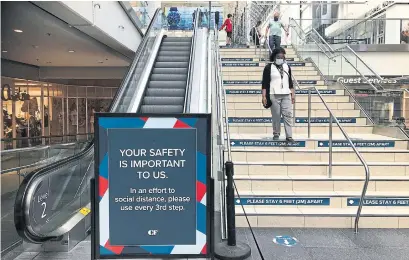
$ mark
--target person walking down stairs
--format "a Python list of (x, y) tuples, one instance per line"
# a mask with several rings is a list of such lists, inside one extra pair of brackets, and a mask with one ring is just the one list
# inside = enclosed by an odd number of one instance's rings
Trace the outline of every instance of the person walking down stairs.
[(266, 65), (263, 72), (262, 85), (262, 97), (263, 107), (271, 109), (273, 130), (273, 140), (279, 140), (281, 129), (281, 114), (284, 120), (284, 126), (286, 137), (286, 142), (293, 143), (295, 142), (292, 136), (292, 119), (293, 113), (292, 108), (295, 101), (295, 95), (290, 66), (285, 61), (285, 49), (281, 48), (274, 49), (270, 57), (270, 61), (273, 62)]
[(280, 47), (281, 45), (281, 37), (282, 33), (281, 28), (283, 28), (286, 33), (286, 36), (290, 35), (288, 31), (283, 24), (279, 19), (279, 14), (277, 11), (274, 15), (273, 21), (270, 21), (270, 22), (266, 28), (265, 35), (267, 41), (268, 39), (271, 50), (270, 51), (270, 52), (275, 49)]

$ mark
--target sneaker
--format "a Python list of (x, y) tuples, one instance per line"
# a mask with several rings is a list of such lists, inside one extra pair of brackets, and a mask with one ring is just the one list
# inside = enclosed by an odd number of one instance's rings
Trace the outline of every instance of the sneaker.
[(294, 144), (295, 142), (293, 138), (291, 137), (287, 137), (286, 140), (288, 143)]
[(274, 133), (273, 134), (273, 140), (279, 140), (279, 138), (280, 134)]

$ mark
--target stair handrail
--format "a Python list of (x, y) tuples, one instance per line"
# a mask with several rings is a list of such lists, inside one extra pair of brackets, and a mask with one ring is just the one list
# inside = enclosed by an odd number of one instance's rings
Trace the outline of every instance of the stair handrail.
[[(344, 83), (340, 82), (339, 81), (340, 84), (352, 99), (357, 106), (358, 106), (360, 110), (366, 117), (370, 122), (371, 124), (375, 124), (373, 120), (366, 110), (365, 110), (349, 89)], [(307, 61), (311, 62), (318, 71), (323, 78), (326, 83), (328, 83), (328, 79), (322, 73), (318, 66), (313, 60), (312, 58), (305, 58), (310, 60)], [(334, 58), (334, 56), (330, 57), (326, 52), (326, 51), (322, 49), (318, 43), (316, 42), (314, 38), (310, 38), (314, 41), (315, 44), (327, 57), (330, 60)], [(296, 31), (298, 30), (294, 30), (301, 40), (306, 40)], [(373, 86), (370, 82), (367, 81), (372, 87), (374, 90), (378, 92), (377, 88)], [(293, 20), (295, 24), (296, 25), (302, 30), (295, 20)], [(354, 67), (352, 64), (350, 65)], [(367, 80), (365, 76), (364, 78)], [(291, 44), (294, 45), (294, 43)]]
[[(339, 84), (343, 86), (344, 90), (348, 93), (349, 96), (359, 108), (359, 109), (365, 116), (373, 126), (375, 123), (369, 114), (362, 106), (356, 98), (349, 89), (343, 82), (339, 82)], [(307, 58), (309, 63), (310, 61), (320, 74), (321, 76), (328, 85), (328, 80), (322, 73), (319, 69), (319, 68), (313, 59)]]
[[(361, 195), (357, 212), (355, 220), (355, 234), (358, 230), (359, 221), (366, 193), (370, 178), (370, 172), (369, 167), (367, 163), (361, 154), (357, 149), (349, 136), (346, 132), (333, 112), (329, 107), (327, 103), (324, 99), (322, 95), (314, 85), (313, 87), (303, 88), (304, 89), (308, 89), (308, 138), (310, 138), (311, 116), (310, 118), (311, 112), (311, 90), (314, 90), (317, 94), (326, 108), (330, 115), (329, 122), (329, 177), (332, 178), (332, 152), (333, 148), (332, 143), (332, 121), (336, 121), (335, 122), (346, 139), (359, 159), (363, 166), (365, 170), (365, 180)], [(292, 73), (292, 79), (300, 90), (301, 88), (298, 82), (295, 78)], [(270, 51), (271, 51), (270, 45), (268, 43), (267, 45)], [(267, 64), (272, 62), (266, 61)]]
[[(348, 44), (341, 48), (346, 48), (353, 53), (355, 57), (361, 61), (378, 79), (382, 80), (383, 78), (368, 65)], [(323, 37), (317, 32), (315, 28), (312, 29), (312, 30), (330, 50), (334, 55), (335, 53), (335, 51)]]
[[(224, 162), (225, 164), (224, 156), (225, 148), (224, 150), (225, 135), (225, 131), (224, 126), (228, 127), (228, 115), (226, 103), (223, 103), (223, 96), (226, 101), (226, 92), (223, 86), (221, 61), (219, 43), (219, 31), (216, 24), (214, 26), (214, 39), (213, 43), (214, 49), (214, 67), (215, 71), (216, 93), (216, 103), (218, 122), (218, 129), (220, 137), (218, 139), (218, 144), (220, 145), (221, 153), (221, 157), (219, 161), (220, 165), (219, 166), (221, 171), (225, 170), (224, 169)], [(222, 239), (227, 239), (227, 217), (226, 213), (227, 209), (226, 198), (224, 195), (226, 188), (226, 184), (224, 174), (219, 178), (222, 178), (220, 190), (221, 194), (221, 229)], [(227, 139), (230, 140), (230, 135), (229, 130), (226, 130)], [(231, 151), (230, 144), (229, 140), (227, 145), (228, 151)], [(223, 111), (225, 114), (226, 121), (223, 123)], [(231, 152), (227, 154), (231, 157)]]
[[(367, 82), (369, 86), (377, 92), (379, 92), (379, 89), (372, 84), (368, 79), (357, 67), (353, 65), (351, 61), (347, 58), (345, 56), (342, 52), (338, 54), (335, 53), (335, 50), (334, 53), (330, 53), (333, 55), (328, 58), (334, 62), (335, 62), (335, 57), (340, 56), (345, 59), (346, 62), (350, 64), (353, 69)], [(290, 22), (291, 20), (295, 26), (296, 25), (305, 35), (307, 35), (300, 25), (296, 22), (294, 18), (290, 18)], [(361, 61), (362, 61), (367, 68), (376, 75), (380, 76), (379, 75), (373, 72), (373, 70), (355, 53), (357, 52), (353, 52), (354, 55)], [(321, 51), (328, 57), (330, 55), (327, 55), (325, 51), (320, 47), (313, 37), (310, 37)], [(320, 39), (324, 40), (327, 45), (329, 46), (329, 44), (317, 33), (320, 38)], [(384, 89), (383, 86), (378, 83), (377, 84), (381, 89), (382, 90)], [(348, 44), (347, 47), (351, 50), (352, 50), (349, 46)], [(331, 46), (330, 48), (332, 50), (333, 50)], [(297, 35), (299, 35), (298, 32)], [(301, 38), (301, 39), (305, 40), (302, 38)]]
[(188, 69), (187, 81), (186, 82), (185, 97), (184, 104), (183, 113), (187, 113), (190, 107), (191, 91), (191, 87), (193, 79), (192, 75), (193, 73), (194, 68), (193, 64), (195, 53), (194, 54), (195, 49), (196, 39), (198, 26), (200, 18), (199, 12), (199, 8), (198, 7), (195, 11), (194, 16), (195, 17), (193, 27), (193, 32), (191, 45)]

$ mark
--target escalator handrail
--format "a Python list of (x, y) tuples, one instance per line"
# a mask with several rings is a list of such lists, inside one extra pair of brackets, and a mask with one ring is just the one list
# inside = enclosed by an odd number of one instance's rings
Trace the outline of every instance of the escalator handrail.
[[(45, 166), (29, 173), (23, 180), (16, 195), (14, 210), (14, 220), (17, 233), (25, 240), (32, 242), (45, 242), (53, 237), (44, 237), (30, 233), (31, 231), (27, 230), (27, 226), (25, 207), (27, 201), (33, 199), (28, 197), (30, 185), (40, 178), (52, 171), (54, 171), (66, 165), (76, 161), (88, 154), (94, 148), (94, 139), (78, 154), (58, 161), (53, 164)], [(155, 20), (160, 12), (160, 7), (155, 12), (152, 20), (151, 20), (145, 35), (140, 45), (137, 50), (134, 60), (128, 69), (128, 71), (117, 92), (108, 110), (112, 113), (124, 92), (124, 90), (128, 85), (134, 71), (141, 56), (143, 50), (146, 44)]]
[(200, 18), (199, 8), (197, 8), (194, 15), (195, 19), (193, 27), (193, 31), (191, 47), (190, 54), (188, 69), (188, 74), (186, 83), (185, 98), (183, 112), (186, 113), (188, 112), (188, 108), (190, 105), (190, 90), (192, 83), (193, 66), (194, 54), (196, 40), (195, 40), (199, 22)]

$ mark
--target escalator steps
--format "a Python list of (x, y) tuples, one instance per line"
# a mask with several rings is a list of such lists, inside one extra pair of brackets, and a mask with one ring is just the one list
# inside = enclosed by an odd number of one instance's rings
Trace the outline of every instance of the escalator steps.
[(192, 37), (167, 37), (163, 39), (149, 81), (141, 109), (141, 113), (182, 113), (184, 105), (187, 80), (190, 56)]

